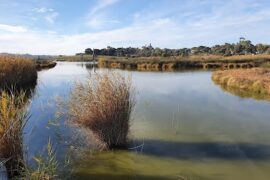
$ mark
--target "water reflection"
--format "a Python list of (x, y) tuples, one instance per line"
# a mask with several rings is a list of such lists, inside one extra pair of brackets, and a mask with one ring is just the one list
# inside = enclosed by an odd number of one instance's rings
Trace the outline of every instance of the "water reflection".
[(215, 82), (213, 82), (217, 85), (221, 87), (223, 91), (228, 92), (234, 95), (238, 96), (242, 98), (251, 98), (259, 100), (265, 100), (270, 101), (270, 95), (266, 94), (258, 93), (244, 90), (239, 88), (235, 88), (227, 86), (224, 84), (219, 84)]
[[(205, 158), (214, 158), (230, 160), (238, 160), (240, 159), (245, 160), (249, 159), (256, 160), (264, 160), (270, 158), (270, 145), (260, 144), (239, 143), (233, 144), (234, 143), (214, 142), (211, 143), (207, 142), (175, 142), (171, 141), (151, 140), (146, 140), (142, 141), (134, 141), (135, 145), (139, 145), (144, 144), (139, 151), (139, 152), (144, 154), (157, 156), (160, 157), (165, 157), (184, 160), (193, 160)], [(172, 151), (177, 150), (178, 151)]]

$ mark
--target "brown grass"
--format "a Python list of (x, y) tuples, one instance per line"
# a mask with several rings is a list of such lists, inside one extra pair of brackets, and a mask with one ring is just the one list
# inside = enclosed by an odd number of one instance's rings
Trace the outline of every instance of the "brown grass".
[(201, 61), (210, 62), (229, 61), (233, 61), (231, 62), (238, 61), (245, 61), (264, 60), (270, 60), (270, 55), (263, 54), (261, 55), (237, 55), (226, 57), (218, 55), (210, 55), (206, 54), (204, 55), (193, 55), (185, 57), (171, 56), (173, 57), (134, 57), (136, 58), (128, 57), (124, 57), (104, 56), (98, 56), (98, 60), (103, 62), (106, 61), (120, 62), (145, 63), (151, 63), (166, 62), (185, 61)]
[(241, 90), (261, 95), (270, 95), (270, 71), (269, 69), (259, 68), (255, 68), (251, 69), (243, 69), (233, 70), (217, 71), (213, 73), (212, 78), (215, 82), (226, 87), (232, 88), (236, 88)]
[(87, 55), (79, 56), (81, 55), (76, 55), (74, 56), (59, 56), (55, 59), (58, 61), (68, 61), (73, 62), (78, 61), (76, 62), (87, 61), (93, 61), (93, 56), (91, 55)]
[(0, 95), (0, 158), (6, 159), (5, 165), (8, 171), (9, 177), (13, 177), (18, 175), (23, 165), (23, 142), (22, 137), (23, 129), (25, 125), (27, 118), (26, 108), (25, 104), (26, 102), (25, 93), (21, 93), (15, 96), (15, 95), (5, 92), (1, 92)]
[(32, 86), (36, 84), (37, 77), (37, 73), (36, 68), (34, 61), (31, 60), (18, 57), (8, 56), (0, 56), (0, 87), (1, 89), (5, 88), (18, 87), (18, 88)]
[(225, 60), (244, 60), (242, 61), (247, 60), (270, 60), (270, 55), (266, 54), (258, 54), (256, 55), (236, 55), (232, 56), (224, 57)]
[(118, 73), (112, 72), (106, 72), (98, 74), (93, 74), (89, 79), (86, 84), (78, 83), (76, 87), (72, 93), (69, 104), (70, 113), (72, 122), (80, 126), (86, 127), (93, 131), (96, 136), (100, 139), (106, 143), (108, 148), (125, 146), (127, 142), (127, 137), (129, 129), (129, 123), (131, 114), (134, 104), (134, 97), (132, 84), (131, 79), (123, 76)]
[(257, 67), (265, 63), (270, 62), (270, 55), (243, 55), (226, 57), (222, 56), (213, 55), (209, 55), (193, 55), (185, 57), (134, 57), (136, 58), (128, 57), (121, 57), (99, 56), (98, 59), (98, 66), (102, 68), (102, 67), (109, 68), (116, 68), (131, 69), (157, 71), (157, 70), (170, 71), (178, 69), (217, 69), (246, 68)]

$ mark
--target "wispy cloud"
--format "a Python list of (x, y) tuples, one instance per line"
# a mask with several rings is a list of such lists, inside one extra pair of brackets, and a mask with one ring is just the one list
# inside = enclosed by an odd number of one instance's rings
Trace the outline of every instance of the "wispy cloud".
[(41, 7), (39, 8), (35, 8), (34, 11), (35, 12), (41, 15), (42, 19), (43, 17), (47, 23), (51, 24), (51, 25), (55, 23), (56, 18), (58, 17), (59, 13), (54, 10), (53, 8)]
[(55, 10), (51, 8), (42, 7), (40, 8), (35, 8), (34, 11), (38, 13), (43, 13), (52, 12)]
[(57, 12), (53, 12), (49, 14), (44, 17), (47, 22), (51, 24), (54, 24), (55, 22), (55, 20), (59, 14)]
[(121, 23), (118, 20), (114, 19), (107, 14), (106, 9), (107, 8), (110, 6), (111, 6), (118, 2), (120, 0), (98, 0), (96, 5), (95, 6), (91, 8), (90, 12), (87, 14), (86, 19), (86, 23), (89, 27), (94, 28), (98, 28), (96, 29), (102, 28), (105, 26), (109, 26), (113, 24), (116, 24)]
[(91, 16), (91, 18), (88, 18), (86, 22), (87, 25), (92, 28), (101, 28), (105, 26), (105, 25), (107, 26), (113, 24), (117, 24), (121, 22), (119, 21), (114, 19), (110, 19), (106, 14), (99, 13), (101, 14), (94, 15), (96, 16)]
[(91, 15), (95, 14), (96, 13), (101, 10), (105, 9), (105, 8), (114, 4), (118, 2), (120, 0), (98, 0), (97, 4), (91, 9), (90, 14)]

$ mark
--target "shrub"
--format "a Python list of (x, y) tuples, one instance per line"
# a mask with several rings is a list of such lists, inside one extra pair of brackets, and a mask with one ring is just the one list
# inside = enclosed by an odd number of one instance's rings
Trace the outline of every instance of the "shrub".
[(95, 74), (90, 77), (86, 84), (78, 83), (75, 88), (71, 94), (69, 105), (70, 113), (72, 122), (80, 126), (90, 128), (88, 129), (92, 130), (97, 137), (106, 143), (108, 148), (125, 146), (127, 141), (127, 137), (129, 129), (129, 124), (131, 113), (135, 103), (134, 94), (134, 90), (132, 86), (131, 79), (123, 76), (118, 73), (112, 72), (103, 72), (105, 73)]

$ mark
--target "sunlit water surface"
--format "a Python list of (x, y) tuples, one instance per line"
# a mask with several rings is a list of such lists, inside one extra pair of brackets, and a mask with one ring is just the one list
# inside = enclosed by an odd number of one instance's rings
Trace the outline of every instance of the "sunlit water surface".
[[(74, 179), (190, 179), (255, 180), (270, 180), (270, 103), (266, 101), (260, 101), (252, 99), (244, 99), (223, 91), (220, 87), (216, 86), (211, 79), (211, 72), (203, 71), (163, 72), (150, 72), (124, 71), (118, 70), (119, 72), (132, 76), (134, 86), (136, 90), (136, 96), (137, 102), (131, 123), (129, 150), (116, 150), (108, 152), (96, 152), (90, 151), (72, 167)], [(64, 116), (57, 115), (62, 102), (68, 99), (69, 94), (76, 81), (85, 81), (93, 70), (85, 63), (73, 63), (59, 63), (55, 68), (39, 72), (38, 84), (35, 91), (30, 109), (31, 116), (26, 127), (25, 142), (28, 146), (27, 152), (30, 160), (32, 156), (44, 153), (44, 148), (50, 138), (57, 150), (57, 155), (64, 159), (64, 154), (72, 145), (72, 131)]]

